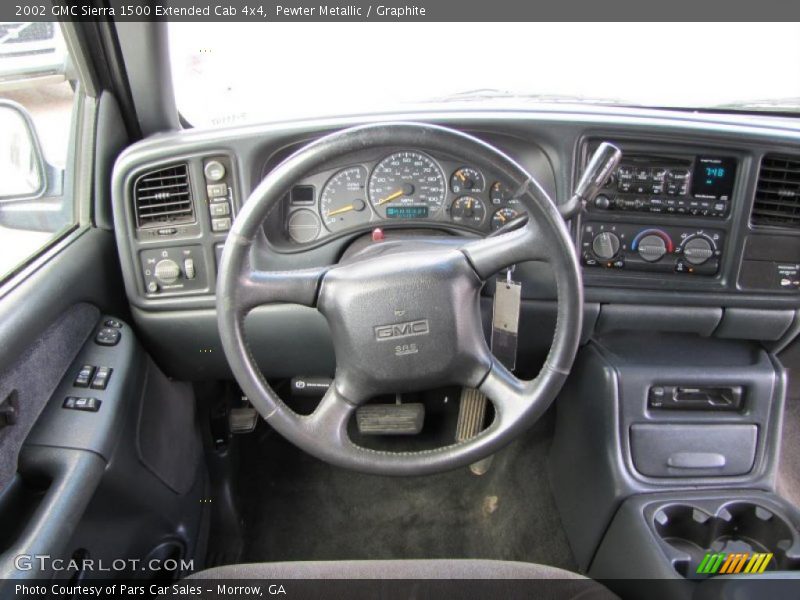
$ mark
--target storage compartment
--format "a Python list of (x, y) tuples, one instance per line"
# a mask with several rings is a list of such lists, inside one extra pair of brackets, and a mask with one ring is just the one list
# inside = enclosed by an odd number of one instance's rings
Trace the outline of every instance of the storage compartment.
[(787, 520), (762, 505), (746, 501), (723, 504), (715, 514), (711, 514), (704, 509), (686, 504), (675, 504), (664, 507), (655, 512), (653, 526), (660, 538), (677, 551), (682, 557), (673, 561), (673, 567), (681, 576), (689, 578), (704, 578), (715, 575), (738, 573), (758, 573), (800, 569), (800, 559), (797, 534)]
[(633, 424), (630, 429), (632, 458), (635, 468), (644, 475), (655, 477), (729, 476), (746, 474), (751, 471), (754, 463), (758, 428), (752, 424), (738, 424), (690, 425), (665, 423), (661, 424)]
[(18, 473), (0, 496), (0, 554), (13, 547), (18, 541), (23, 531), (30, 523), (32, 518), (41, 504), (52, 482), (44, 477), (23, 477)]

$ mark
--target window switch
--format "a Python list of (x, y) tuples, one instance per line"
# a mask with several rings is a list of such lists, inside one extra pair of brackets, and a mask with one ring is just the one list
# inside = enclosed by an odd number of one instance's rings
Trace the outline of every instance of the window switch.
[(95, 338), (95, 342), (100, 345), (107, 346), (114, 346), (119, 342), (121, 335), (120, 330), (112, 327), (104, 327), (99, 330)]
[(95, 367), (91, 365), (83, 365), (80, 370), (74, 381), (73, 386), (84, 388), (89, 387), (90, 381), (92, 381), (92, 378), (95, 373)]
[(91, 383), (91, 389), (105, 390), (108, 384), (112, 371), (112, 369), (108, 367), (99, 367)]

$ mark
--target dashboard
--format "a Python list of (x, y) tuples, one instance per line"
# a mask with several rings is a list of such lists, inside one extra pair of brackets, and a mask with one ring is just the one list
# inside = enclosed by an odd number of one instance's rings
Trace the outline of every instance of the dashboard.
[[(593, 150), (604, 140), (621, 147), (624, 158), (593, 203), (568, 223), (582, 265), (585, 297), (584, 337), (622, 329), (651, 329), (776, 342), (798, 329), (800, 300), (800, 127), (795, 119), (746, 115), (705, 115), (636, 109), (580, 108), (571, 111), (560, 107), (549, 110), (448, 112), (366, 116), (214, 130), (182, 131), (143, 141), (127, 149), (115, 166), (113, 181), (115, 226), (126, 287), (136, 321), (171, 364), (183, 364), (182, 377), (195, 377), (223, 369), (211, 356), (220, 350), (214, 317), (216, 269), (229, 229), (253, 188), (288, 155), (324, 134), (349, 126), (385, 120), (418, 120), (457, 128), (501, 149), (528, 170), (557, 204), (566, 203)], [(377, 227), (387, 236), (440, 235), (470, 238), (485, 236), (522, 211), (517, 196), (498, 173), (482, 172), (454, 147), (446, 156), (404, 146), (355, 151), (290, 184), (279, 207), (266, 219), (255, 249), (258, 268), (278, 270), (336, 264), (352, 245), (367, 242)], [(274, 336), (259, 348), (274, 374), (290, 373), (293, 360), (308, 353), (308, 345), (293, 344), (296, 328), (287, 326), (283, 338), (277, 318), (303, 323), (305, 338), (316, 340), (321, 362), (331, 366), (324, 318), (268, 306), (253, 317), (268, 319)], [(548, 265), (528, 263), (517, 268), (530, 326), (530, 344), (548, 343), (556, 291)], [(186, 346), (205, 351), (201, 360), (188, 360)]]

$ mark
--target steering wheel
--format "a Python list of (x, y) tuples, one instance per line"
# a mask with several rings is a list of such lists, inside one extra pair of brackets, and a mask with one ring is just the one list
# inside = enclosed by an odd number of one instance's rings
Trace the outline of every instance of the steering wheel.
[[(285, 437), (306, 452), (335, 465), (373, 474), (416, 475), (444, 471), (478, 461), (499, 450), (537, 420), (551, 404), (567, 378), (579, 344), (583, 307), (581, 277), (575, 250), (562, 217), (545, 191), (524, 168), (497, 149), (469, 135), (445, 127), (416, 123), (379, 123), (338, 131), (307, 145), (271, 171), (249, 197), (230, 230), (221, 259), (217, 285), (218, 326), (224, 351), (237, 381), (261, 416)], [(498, 174), (516, 188), (530, 219), (515, 230), (453, 246), (417, 248), (404, 252), (370, 253), (363, 259), (331, 266), (290, 271), (264, 271), (253, 267), (251, 249), (263, 222), (299, 178), (348, 152), (387, 147), (404, 147), (465, 156), (473, 166)], [(478, 389), (490, 399), (495, 409), (495, 419), (485, 430), (467, 441), (420, 452), (384, 452), (358, 446), (348, 437), (348, 424), (357, 407), (379, 394), (416, 391), (454, 384)], [(336, 360), (335, 379), (312, 415), (299, 415), (282, 402), (268, 384), (254, 360), (243, 332), (244, 317), (255, 307), (267, 303), (293, 303), (317, 308), (329, 323)], [(556, 279), (558, 300), (556, 327), (550, 351), (536, 379), (521, 381), (493, 357), (485, 339), (480, 310), (480, 293), (485, 282), (505, 267), (534, 259), (550, 263)], [(413, 342), (414, 353), (398, 351), (400, 342)]]

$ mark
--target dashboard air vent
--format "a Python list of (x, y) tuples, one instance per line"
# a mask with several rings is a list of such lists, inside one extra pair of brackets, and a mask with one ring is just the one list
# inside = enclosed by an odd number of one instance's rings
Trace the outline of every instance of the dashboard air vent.
[(762, 159), (751, 221), (754, 225), (759, 225), (796, 228), (800, 226), (800, 158), (774, 155), (767, 155)]
[(194, 221), (194, 210), (188, 173), (188, 165), (180, 164), (149, 172), (139, 177), (136, 181), (134, 187), (134, 199), (137, 227), (155, 226), (156, 225), (185, 223)]

